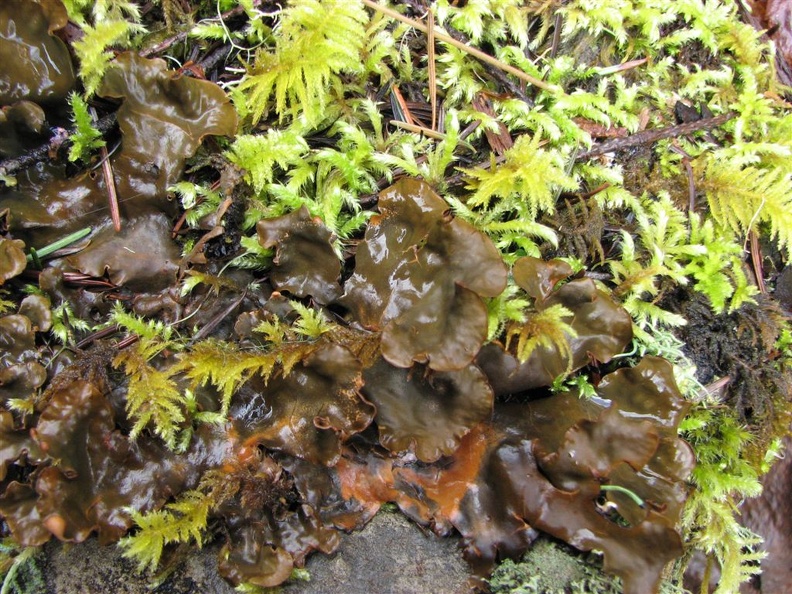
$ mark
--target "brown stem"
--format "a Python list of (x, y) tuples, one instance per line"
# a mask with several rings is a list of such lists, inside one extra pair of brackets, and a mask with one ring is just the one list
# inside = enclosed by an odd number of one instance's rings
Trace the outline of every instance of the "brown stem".
[(113, 325), (95, 332), (87, 336), (77, 343), (76, 348), (80, 349), (84, 349), (95, 341), (112, 335), (118, 332), (120, 328), (118, 325)]
[(246, 291), (243, 291), (239, 298), (233, 302), (226, 308), (215, 316), (192, 337), (191, 342), (196, 342), (205, 338), (223, 321), (226, 319), (236, 310), (246, 297)]

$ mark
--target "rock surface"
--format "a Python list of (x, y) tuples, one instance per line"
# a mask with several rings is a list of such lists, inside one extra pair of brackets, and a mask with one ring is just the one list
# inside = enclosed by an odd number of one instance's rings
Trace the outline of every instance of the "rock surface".
[[(458, 547), (458, 539), (437, 537), (423, 532), (399, 513), (379, 513), (363, 531), (343, 536), (341, 547), (332, 558), (317, 553), (309, 558), (306, 568), (311, 580), (291, 583), (282, 588), (283, 594), (414, 594), (430, 592), (434, 594), (459, 594), (471, 591), (468, 583), (469, 571)], [(80, 545), (68, 546), (53, 543), (47, 546), (44, 567), (47, 594), (230, 594), (236, 591), (217, 574), (216, 546), (192, 552), (153, 590), (147, 577), (136, 574), (134, 563), (123, 558), (115, 546), (101, 547), (94, 538)]]

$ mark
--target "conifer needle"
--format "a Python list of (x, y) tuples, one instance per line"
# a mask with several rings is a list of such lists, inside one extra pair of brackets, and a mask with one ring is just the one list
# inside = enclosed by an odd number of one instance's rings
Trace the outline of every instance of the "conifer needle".
[(446, 135), (431, 129), (419, 125), (397, 120), (391, 120), (390, 124), (416, 134), (422, 134), (425, 136), (438, 140), (445, 140)]
[[(110, 213), (114, 228), (116, 232), (121, 232), (121, 225), (120, 212), (113, 172), (109, 159), (109, 155), (106, 146), (100, 146), (101, 161), (103, 176), (107, 190)], [(96, 111), (91, 107), (91, 114), (94, 120), (97, 121)]]
[(92, 230), (89, 226), (80, 230), (70, 234), (38, 250), (31, 250), (31, 254), (28, 254), (26, 258), (29, 262), (34, 261), (34, 257), (33, 253), (35, 252), (35, 257), (41, 258), (49, 255), (76, 242), (90, 234)]
[[(492, 65), (506, 72), (515, 76), (528, 83), (550, 92), (563, 94), (563, 90), (558, 86), (549, 84), (493, 57), (478, 49), (459, 41), (443, 33), (433, 32), (434, 38), (457, 48), (482, 61)], [(405, 23), (418, 30), (428, 34), (429, 27), (418, 21), (402, 15), (394, 10), (376, 3), (372, 0), (362, 0), (363, 4), (370, 8), (394, 19)]]
[(431, 124), (430, 126), (432, 130), (436, 130), (437, 118), (437, 94), (436, 75), (435, 52), (434, 11), (430, 8), (428, 12), (427, 21), (427, 39), (428, 61), (428, 78), (431, 108), (432, 109)]

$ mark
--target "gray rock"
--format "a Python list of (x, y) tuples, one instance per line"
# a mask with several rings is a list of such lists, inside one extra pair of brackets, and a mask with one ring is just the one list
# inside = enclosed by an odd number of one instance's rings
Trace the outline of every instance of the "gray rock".
[[(314, 553), (305, 565), (311, 580), (291, 582), (282, 588), (283, 594), (459, 594), (471, 591), (468, 581), (471, 573), (461, 555), (458, 538), (440, 538), (423, 532), (399, 513), (380, 513), (362, 531), (343, 536), (340, 548), (332, 557)], [(217, 546), (210, 546), (198, 551), (191, 548), (186, 557), (153, 588), (149, 577), (136, 574), (135, 564), (122, 557), (116, 546), (101, 547), (94, 538), (84, 543), (70, 546), (54, 543), (47, 546), (43, 568), (47, 584), (47, 594), (230, 594), (236, 591), (217, 575)]]
[(458, 538), (439, 538), (431, 534), (426, 534), (399, 513), (379, 513), (363, 531), (346, 536), (338, 552), (332, 557), (314, 555), (307, 564), (311, 577), (311, 582), (289, 584), (283, 588), (284, 594), (424, 594), (458, 594), (471, 591), (468, 583), (469, 569), (460, 552)]

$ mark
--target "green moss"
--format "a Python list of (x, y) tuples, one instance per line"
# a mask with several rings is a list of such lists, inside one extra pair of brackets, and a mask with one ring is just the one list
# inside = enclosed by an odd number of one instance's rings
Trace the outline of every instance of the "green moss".
[(0, 588), (0, 594), (46, 594), (47, 589), (41, 562), (43, 557), (41, 549), (37, 547), (28, 547), (21, 549), (13, 542), (6, 539), (0, 542), (0, 577), (2, 581)]

